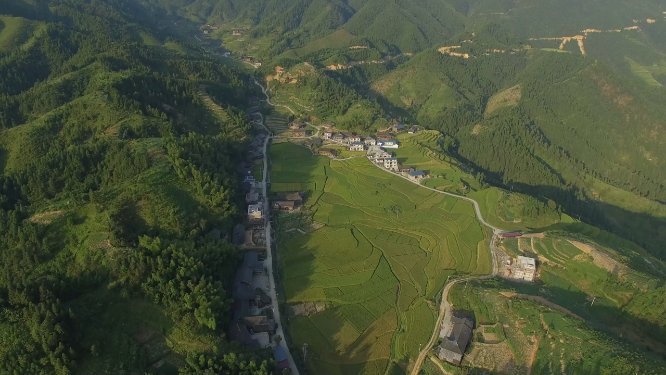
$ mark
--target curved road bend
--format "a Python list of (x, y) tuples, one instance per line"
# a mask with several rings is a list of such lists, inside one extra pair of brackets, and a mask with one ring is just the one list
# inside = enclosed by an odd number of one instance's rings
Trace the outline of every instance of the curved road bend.
[(425, 347), (419, 354), (410, 375), (418, 375), (424, 360), (425, 359), (437, 340), (441, 327), (444, 326), (447, 332), (450, 328), (452, 314), (452, 310), (451, 306), (448, 302), (448, 295), (450, 290), (455, 284), (472, 280), (479, 280), (492, 278), (496, 276), (498, 272), (498, 258), (501, 258), (500, 252), (495, 248), (494, 244), (497, 237), (502, 230), (487, 223), (483, 218), (478, 203), (474, 200), (468, 197), (462, 196), (428, 187), (421, 184), (392, 171), (387, 170), (376, 164), (371, 163), (382, 170), (404, 179), (418, 185), (423, 188), (439, 193), (451, 196), (471, 202), (473, 204), (477, 218), (483, 225), (492, 229), (493, 233), (489, 247), (491, 253), (492, 263), (492, 274), (481, 276), (471, 276), (453, 280), (447, 282), (442, 292), (442, 296), (438, 318), (432, 335), (429, 341)]

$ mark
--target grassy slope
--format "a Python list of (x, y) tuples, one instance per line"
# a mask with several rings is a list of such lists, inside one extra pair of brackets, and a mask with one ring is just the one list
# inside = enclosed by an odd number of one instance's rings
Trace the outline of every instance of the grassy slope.
[(361, 373), (365, 374), (384, 373), (388, 360), (399, 361), (414, 358), (418, 351), (418, 344), (429, 336), (436, 312), (427, 300), (435, 298), (448, 275), (455, 273), (489, 273), (490, 263), (483, 233), (470, 204), (421, 189), (410, 183), (380, 171), (364, 158), (335, 163), (324, 157), (314, 157), (306, 150), (288, 143), (273, 145), (272, 153), (273, 167), (272, 172), (273, 190), (301, 189), (307, 192), (306, 204), (314, 214), (314, 221), (325, 223), (325, 227), (283, 243), (281, 265), (287, 302), (326, 301), (331, 307), (325, 312), (308, 317), (297, 317), (291, 321), (291, 334), (296, 346), (306, 341), (310, 345), (308, 366), (314, 371), (336, 374), (342, 369), (344, 374)]

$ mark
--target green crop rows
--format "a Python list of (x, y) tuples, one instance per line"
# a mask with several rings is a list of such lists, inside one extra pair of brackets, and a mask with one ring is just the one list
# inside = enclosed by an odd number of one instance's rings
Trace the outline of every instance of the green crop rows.
[(289, 143), (275, 144), (271, 151), (272, 163), (271, 178), (273, 191), (286, 191), (286, 187), (301, 186), (306, 196), (305, 205), (315, 221), (326, 225), (315, 231), (280, 244), (280, 264), (286, 300), (290, 304), (312, 301), (327, 303), (327, 310), (310, 316), (297, 316), (290, 321), (290, 333), (295, 347), (308, 343), (307, 366), (312, 373), (339, 374), (383, 374), (396, 363), (406, 364), (417, 355), (420, 344), (425, 345), (434, 327), (437, 312), (435, 300), (449, 275), (457, 274), (482, 274), (491, 272), (491, 260), (483, 230), (470, 203), (430, 191), (380, 170), (364, 158), (339, 161), (312, 155), (309, 151)]

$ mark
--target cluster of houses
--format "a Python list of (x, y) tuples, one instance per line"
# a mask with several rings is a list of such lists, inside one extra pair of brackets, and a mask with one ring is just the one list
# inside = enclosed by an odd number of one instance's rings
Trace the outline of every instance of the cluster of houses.
[(335, 132), (331, 130), (327, 130), (323, 132), (323, 139), (347, 146), (350, 151), (366, 151), (369, 147), (374, 146), (386, 148), (399, 148), (399, 142), (392, 137), (394, 136), (389, 133), (379, 133), (375, 136), (363, 135), (363, 136), (348, 132)]
[(397, 158), (393, 154), (392, 152), (385, 150), (381, 147), (375, 146), (370, 149), (367, 154), (368, 159), (374, 163), (388, 170), (402, 175), (415, 182), (420, 182), (429, 176), (423, 171), (414, 169), (413, 167), (403, 165), (399, 163)]

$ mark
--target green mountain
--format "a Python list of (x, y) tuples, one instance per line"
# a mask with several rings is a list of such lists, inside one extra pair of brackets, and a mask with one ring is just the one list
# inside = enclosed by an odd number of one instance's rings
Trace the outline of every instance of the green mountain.
[[(248, 95), (247, 76), (201, 54), (200, 49), (179, 40), (157, 25), (160, 20), (135, 1), (5, 0), (0, 10), (0, 342), (0, 374), (71, 374), (178, 373), (213, 371), (225, 372), (239, 365), (252, 374), (270, 374), (275, 368), (269, 352), (241, 352), (224, 338), (230, 315), (230, 295), (226, 289), (241, 255), (226, 241), (204, 236), (214, 229), (229, 230), (240, 214), (236, 162), (243, 158), (246, 141), (251, 136), (250, 123), (242, 111)], [(214, 355), (218, 351), (233, 355), (224, 360)]]

